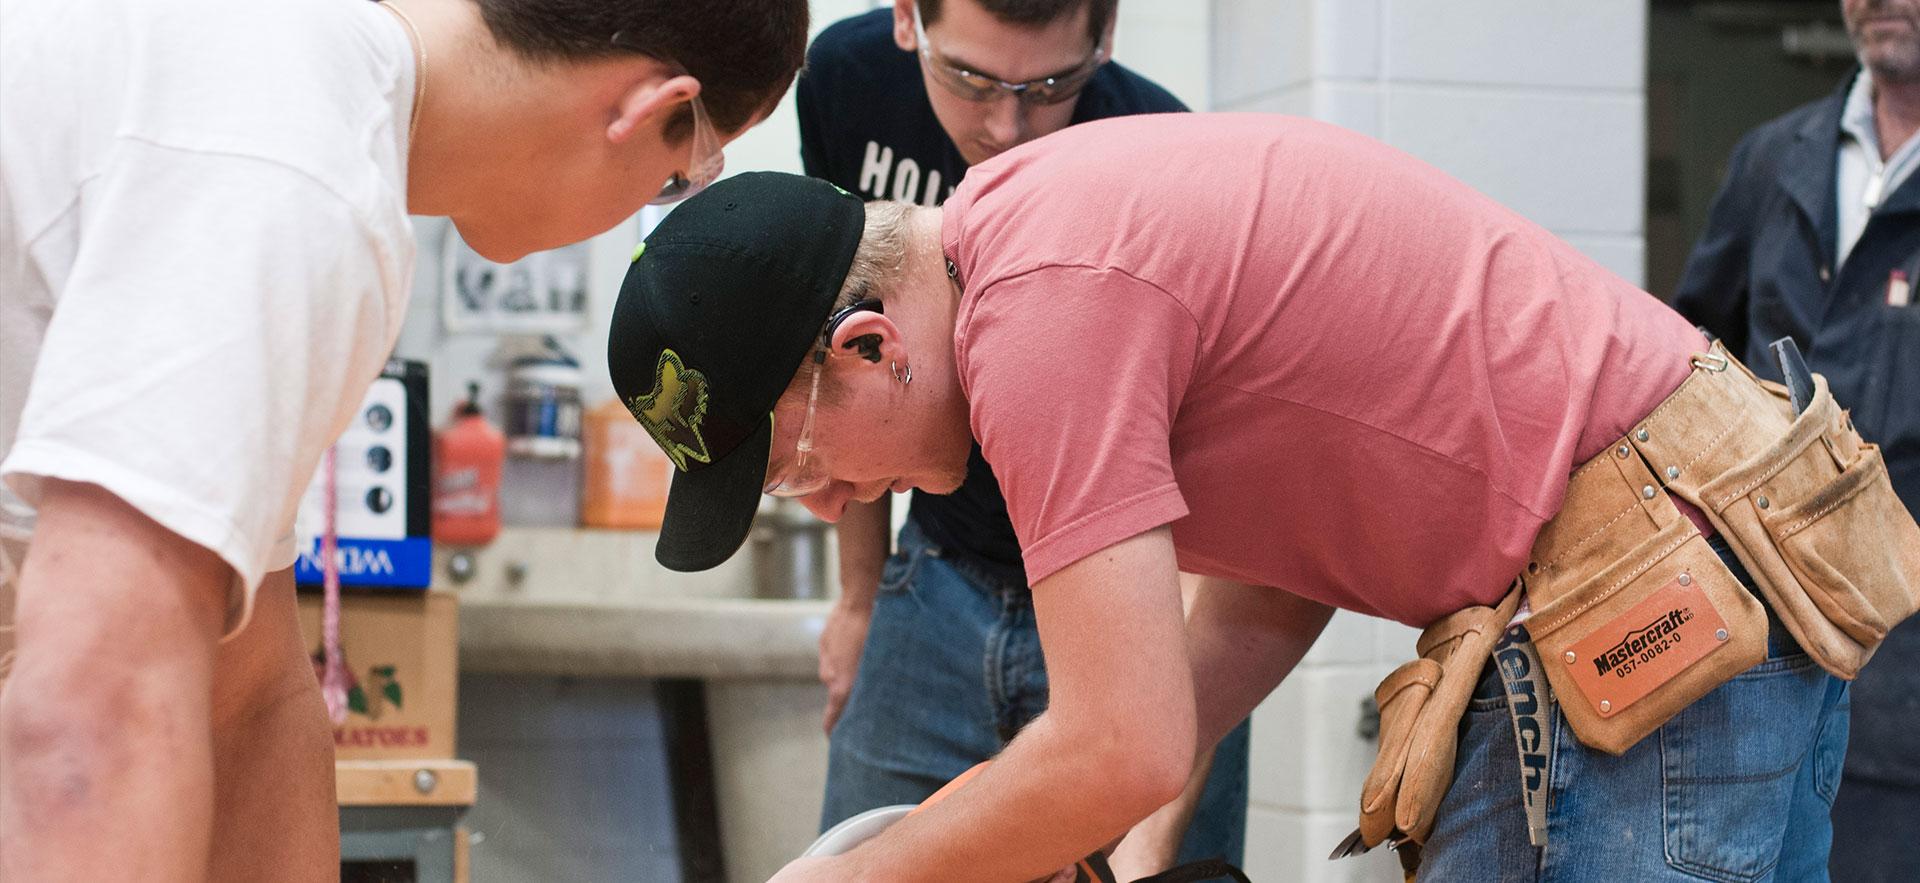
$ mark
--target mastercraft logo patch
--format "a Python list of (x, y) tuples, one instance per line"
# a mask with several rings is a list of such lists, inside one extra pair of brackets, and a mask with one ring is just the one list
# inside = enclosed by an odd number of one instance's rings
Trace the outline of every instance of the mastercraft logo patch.
[(1701, 586), (1701, 581), (1684, 571), (1628, 608), (1613, 615), (1565, 647), (1565, 659), (1552, 658), (1553, 664), (1562, 665), (1589, 706), (1602, 718), (1617, 715), (1729, 641), (1731, 635), (1725, 620)]
[(1638, 664), (1651, 661), (1682, 640), (1678, 629), (1694, 617), (1691, 608), (1671, 609), (1644, 627), (1630, 633), (1593, 660), (1598, 674), (1627, 677)]

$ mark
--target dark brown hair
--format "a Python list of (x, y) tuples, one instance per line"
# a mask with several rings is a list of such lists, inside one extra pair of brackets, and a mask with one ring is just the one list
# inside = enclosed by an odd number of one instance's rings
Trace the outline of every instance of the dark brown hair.
[[(701, 83), (701, 101), (715, 127), (723, 133), (735, 133), (756, 116), (772, 107), (790, 86), (804, 59), (808, 30), (807, 0), (487, 0), (475, 0), (490, 33), (500, 44), (534, 63), (587, 61), (625, 54), (639, 54), (678, 64)], [(667, 127), (668, 136), (678, 140), (691, 130), (691, 111), (683, 107)]]
[[(1045, 25), (1070, 15), (1085, 6), (1088, 10), (1088, 31), (1091, 39), (1098, 43), (1114, 16), (1118, 0), (972, 0), (1002, 22), (1020, 25)], [(942, 11), (942, 0), (917, 0), (923, 22), (930, 25), (936, 22)]]

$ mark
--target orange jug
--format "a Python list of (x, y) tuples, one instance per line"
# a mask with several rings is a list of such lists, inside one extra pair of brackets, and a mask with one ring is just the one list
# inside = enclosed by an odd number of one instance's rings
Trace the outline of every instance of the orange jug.
[(674, 470), (672, 462), (619, 400), (610, 399), (585, 413), (583, 423), (584, 480), (582, 489), (581, 523), (588, 527), (623, 529), (657, 530), (662, 522)]
[(501, 524), (499, 490), (506, 449), (505, 435), (486, 421), (478, 402), (478, 383), (469, 383), (469, 398), (458, 407), (451, 423), (436, 434), (434, 446), (435, 473), (432, 499), (432, 532), (435, 542), (458, 546), (483, 545), (498, 535)]

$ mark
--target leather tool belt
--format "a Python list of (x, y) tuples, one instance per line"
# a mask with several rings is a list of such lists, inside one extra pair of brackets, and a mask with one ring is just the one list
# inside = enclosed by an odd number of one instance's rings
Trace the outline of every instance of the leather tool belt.
[(1419, 658), (1396, 669), (1375, 691), (1381, 715), (1381, 751), (1363, 787), (1359, 828), (1333, 857), (1361, 852), (1381, 842), (1424, 843), (1452, 776), (1459, 721), (1490, 652), (1524, 596), (1532, 614), (1517, 634), (1531, 638), (1533, 662), (1502, 658), (1503, 675), (1511, 685), (1531, 663), (1543, 670), (1553, 698), (1581, 744), (1620, 755), (1710, 690), (1766, 658), (1767, 609), (1727, 568), (1674, 498), (1702, 512), (1750, 573), (1758, 590), (1792, 636), (1829, 673), (1851, 680), (1892, 627), (1920, 608), (1920, 529), (1893, 492), (1879, 448), (1862, 440), (1817, 374), (1812, 402), (1796, 415), (1784, 386), (1759, 380), (1716, 342), (1678, 389), (1623, 437), (1573, 472), (1561, 510), (1540, 530), (1526, 566), (1502, 604), (1457, 611), (1428, 627), (1417, 642)]

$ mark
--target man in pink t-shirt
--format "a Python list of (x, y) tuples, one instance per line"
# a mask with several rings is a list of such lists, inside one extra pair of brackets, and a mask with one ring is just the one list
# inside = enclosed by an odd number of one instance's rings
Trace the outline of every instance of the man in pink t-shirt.
[[(1096, 121), (1041, 140), (974, 168), (943, 209), (872, 203), (784, 175), (749, 175), (723, 182), (663, 222), (633, 266), (615, 313), (608, 356), (614, 382), (637, 416), (680, 465), (656, 555), (676, 570), (714, 567), (739, 548), (760, 492), (793, 496), (830, 521), (850, 502), (915, 488), (942, 493), (959, 485), (972, 438), (998, 474), (1020, 539), (1053, 685), (1051, 706), (972, 784), (844, 858), (798, 861), (777, 879), (1033, 879), (1088, 853), (1179, 793), (1195, 753), (1247, 714), (1304, 655), (1336, 607), (1423, 627), (1458, 609), (1501, 602), (1566, 493), (1570, 472), (1632, 429), (1685, 381), (1707, 341), (1675, 313), (1531, 223), (1422, 163), (1377, 142), (1324, 124), (1261, 114)], [(1652, 778), (1633, 781), (1597, 767), (1556, 804), (1552, 825), (1579, 828), (1663, 812), (1658, 739), (1627, 753), (1653, 757)], [(1516, 790), (1498, 807), (1445, 814), (1428, 845), (1430, 872), (1461, 879), (1539, 864), (1539, 854), (1472, 843), (1472, 831), (1502, 829)], [(1631, 849), (1566, 836), (1554, 848), (1650, 880), (1665, 866), (1658, 835)], [(1502, 790), (1519, 778), (1505, 717), (1505, 764), (1486, 763), (1497, 742), (1463, 740), (1462, 764), (1478, 757)], [(1816, 716), (1844, 718), (1842, 691), (1815, 670)], [(1207, 578), (1184, 621), (1177, 572)], [(1591, 752), (1563, 739), (1569, 767)], [(1606, 800), (1579, 800), (1581, 787), (1610, 788)]]

